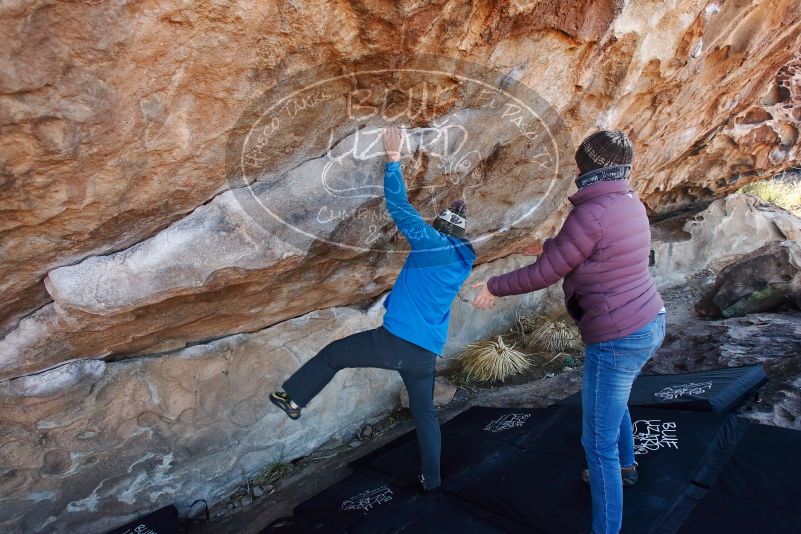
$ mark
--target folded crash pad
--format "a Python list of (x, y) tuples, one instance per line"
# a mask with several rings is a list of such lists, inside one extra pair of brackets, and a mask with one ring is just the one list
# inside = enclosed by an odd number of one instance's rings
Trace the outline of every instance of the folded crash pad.
[(634, 383), (629, 402), (629, 406), (638, 406), (724, 413), (732, 411), (767, 381), (767, 377), (761, 365), (746, 366), (681, 374), (640, 376)]
[[(726, 413), (734, 410), (745, 400), (756, 392), (767, 381), (767, 377), (761, 364), (681, 374), (657, 375), (641, 375), (633, 383), (628, 406), (635, 406), (695, 411)], [(578, 393), (563, 400), (560, 404), (581, 404), (581, 395)]]

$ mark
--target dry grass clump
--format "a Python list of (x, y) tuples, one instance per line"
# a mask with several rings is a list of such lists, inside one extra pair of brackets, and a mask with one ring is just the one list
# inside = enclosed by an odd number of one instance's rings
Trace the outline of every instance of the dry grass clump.
[(526, 347), (533, 351), (552, 354), (567, 353), (583, 353), (583, 348), (580, 333), (573, 320), (563, 307), (543, 312), (536, 312), (522, 306), (517, 311), (517, 332)]
[(794, 180), (779, 177), (773, 179), (749, 184), (740, 189), (739, 192), (755, 196), (766, 202), (770, 203), (795, 213), (801, 212), (801, 180), (796, 179)]
[(525, 354), (514, 349), (515, 345), (507, 345), (501, 336), (497, 336), (495, 340), (484, 340), (472, 343), (466, 347), (461, 357), (466, 381), (474, 380), (482, 382), (502, 381), (509, 377), (523, 372), (531, 366), (531, 362)]
[(275, 485), (288, 475), (294, 470), (294, 466), (290, 463), (280, 462), (280, 461), (272, 464), (267, 467), (253, 482), (254, 485)]

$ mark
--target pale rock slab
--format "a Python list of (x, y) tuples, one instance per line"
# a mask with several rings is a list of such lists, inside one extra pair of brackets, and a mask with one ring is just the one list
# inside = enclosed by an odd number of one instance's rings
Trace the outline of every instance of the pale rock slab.
[(684, 284), (703, 270), (718, 271), (732, 261), (769, 243), (792, 238), (801, 232), (801, 219), (786, 211), (766, 204), (753, 196), (737, 194), (714, 201), (704, 210), (689, 218), (681, 229), (683, 234), (676, 238), (661, 238), (656, 233), (653, 245), (655, 265), (650, 270), (660, 288), (668, 288)]
[(398, 407), (398, 393), (402, 385), (396, 372), (381, 370), (345, 370), (307, 406), (300, 421), (292, 421), (268, 402), (268, 392), (279, 389), (283, 380), (330, 341), (379, 325), (383, 311), (378, 303), (366, 311), (344, 308), (317, 311), (252, 334), (239, 334), (157, 357), (145, 357), (108, 363), (92, 360), (69, 363), (48, 372), (0, 383), (0, 426), (4, 437), (0, 446), (4, 474), (0, 487), (0, 530), (7, 532), (101, 532), (124, 523), (140, 513), (174, 502), (182, 509), (199, 497), (214, 502), (274, 461), (288, 461), (307, 454), (332, 437), (347, 436)]

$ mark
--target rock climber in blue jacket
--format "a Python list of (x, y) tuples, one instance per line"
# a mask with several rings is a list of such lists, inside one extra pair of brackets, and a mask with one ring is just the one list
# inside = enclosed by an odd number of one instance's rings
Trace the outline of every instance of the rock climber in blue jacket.
[(283, 385), (283, 390), (270, 394), (270, 400), (293, 419), (299, 419), (302, 409), (320, 392), (340, 369), (369, 367), (398, 370), (409, 394), (409, 405), (417, 431), (421, 457), (422, 473), (418, 479), (424, 491), (434, 491), (441, 485), (440, 466), (441, 437), (433, 400), (436, 358), (441, 354), (447, 335), (451, 304), (461, 286), (469, 275), (476, 255), (465, 234), (465, 203), (458, 199), (429, 225), (409, 202), (400, 166), (400, 155), (403, 138), (399, 128), (389, 127), (384, 129), (383, 140), (386, 157), (384, 172), (384, 190), (387, 209), (398, 229), (411, 245), (411, 250), (389, 295), (385, 300), (386, 313), (381, 327), (358, 333), (330, 343), (289, 378)]

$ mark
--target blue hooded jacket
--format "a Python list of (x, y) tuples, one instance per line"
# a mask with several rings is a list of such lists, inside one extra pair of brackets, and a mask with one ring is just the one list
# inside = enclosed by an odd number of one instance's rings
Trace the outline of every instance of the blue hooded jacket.
[(467, 241), (439, 232), (426, 222), (409, 202), (399, 162), (386, 162), (385, 166), (384, 187), (387, 210), (401, 233), (410, 242), (411, 250), (390, 293), (384, 301), (386, 309), (383, 325), (389, 332), (440, 356), (447, 337), (451, 305), (461, 286), (469, 275), (476, 256), (472, 246)]

